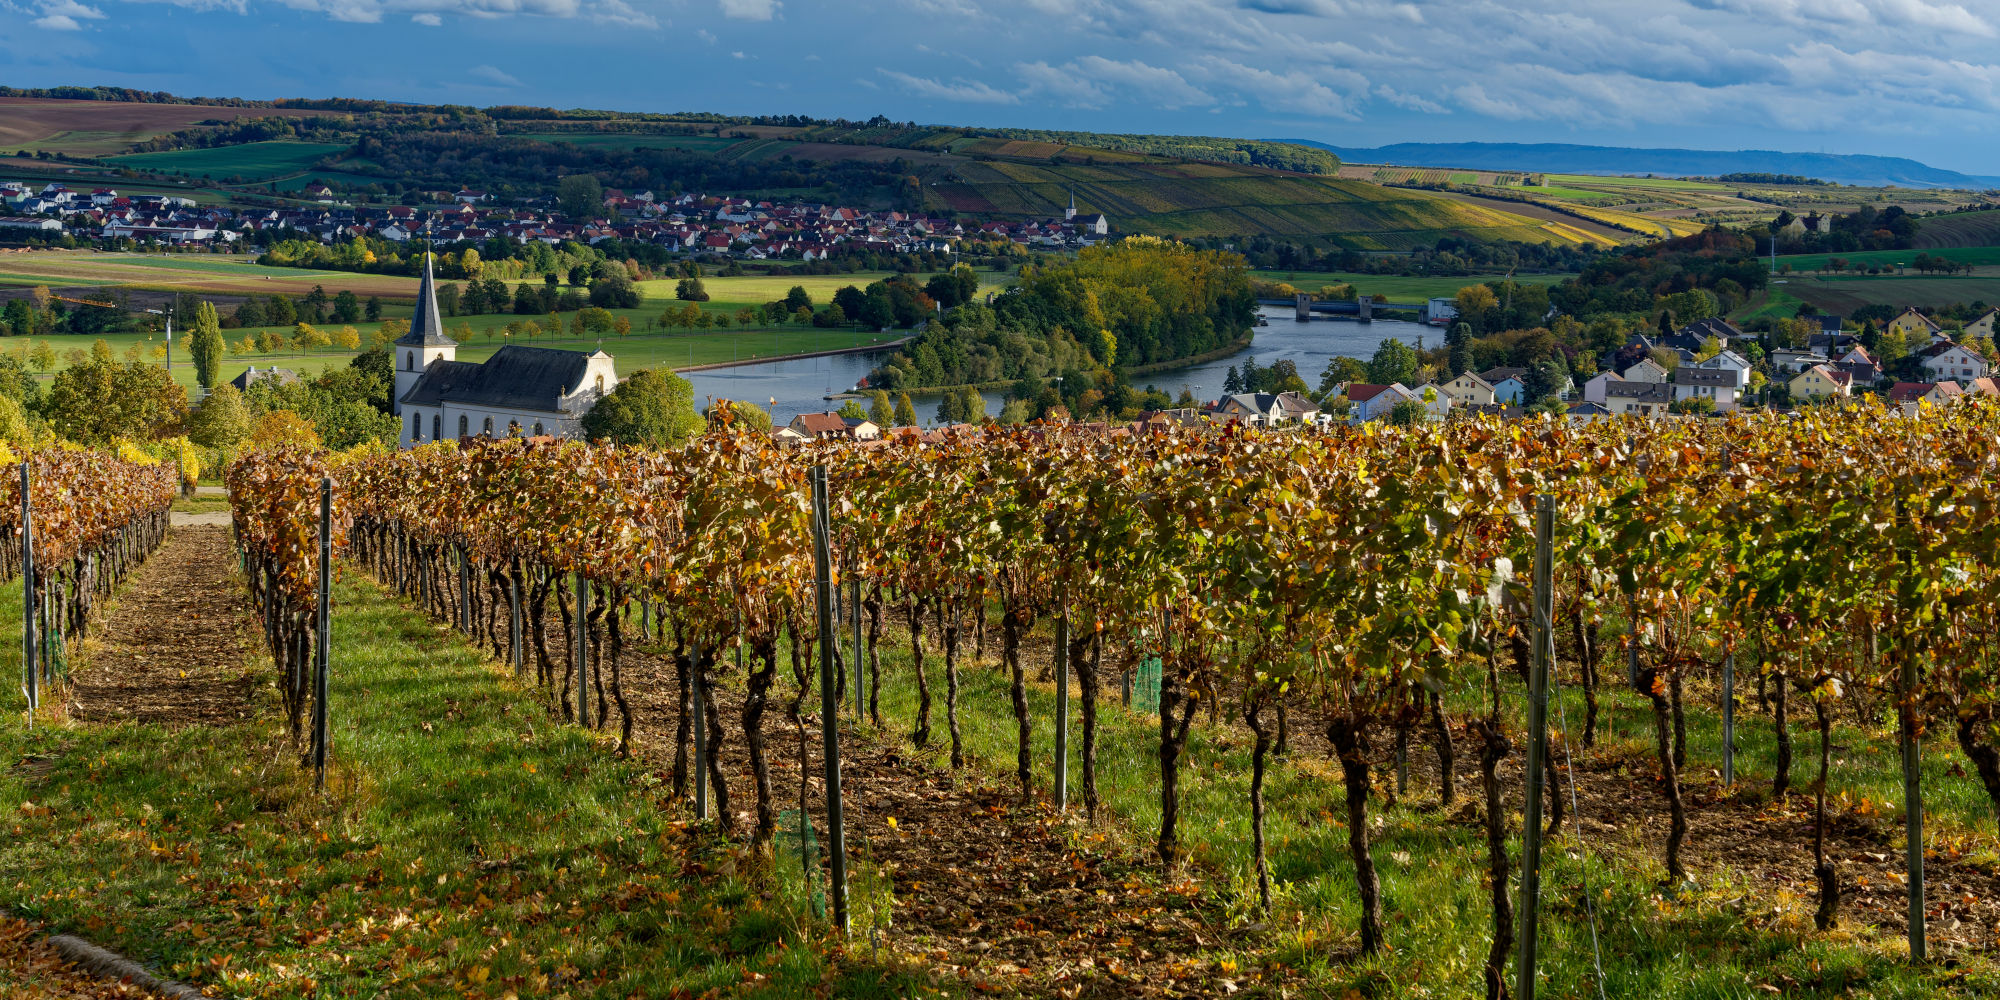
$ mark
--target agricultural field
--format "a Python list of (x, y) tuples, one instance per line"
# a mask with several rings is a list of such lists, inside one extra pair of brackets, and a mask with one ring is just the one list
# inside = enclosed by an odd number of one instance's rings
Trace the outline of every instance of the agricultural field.
[(2000, 305), (2000, 275), (1969, 277), (1884, 276), (1838, 277), (1792, 277), (1784, 287), (1792, 297), (1811, 303), (1826, 312), (1844, 315), (1864, 305), (1885, 305), (1900, 309), (1907, 306), (1940, 307), (1961, 303), (1983, 302)]
[(1301, 238), (1319, 238), (1352, 249), (1398, 250), (1453, 234), (1479, 239), (1569, 242), (1569, 234), (1504, 210), (1453, 203), (1430, 193), (1330, 177), (1283, 174), (1218, 164), (1050, 164), (1010, 161), (967, 164), (956, 169), (956, 179), (937, 182), (925, 192), (940, 207), (981, 214), (1039, 217), (1061, 214), (1073, 187), (1080, 211), (1107, 213), (1120, 229), (1176, 236), (1224, 236), (1259, 232)]
[(109, 162), (158, 173), (177, 173), (221, 180), (232, 177), (257, 182), (293, 175), (306, 170), (317, 161), (348, 148), (340, 144), (278, 141), (269, 141), (222, 147), (134, 154), (109, 158)]
[(507, 133), (511, 136), (551, 143), (565, 143), (583, 148), (632, 149), (669, 149), (708, 153), (719, 152), (746, 140), (731, 137), (708, 135), (678, 135), (605, 132), (558, 132), (554, 133)]
[(1919, 248), (1933, 250), (1994, 245), (2000, 244), (2000, 209), (1959, 213), (1922, 219), (1915, 241)]
[(1788, 264), (1793, 272), (1821, 271), (1834, 257), (1848, 261), (1849, 268), (1872, 266), (1878, 267), (1907, 266), (1920, 254), (1981, 267), (2000, 265), (2000, 246), (1971, 246), (1967, 247), (1949, 247), (1930, 250), (1894, 250), (1792, 255), (1780, 255), (1777, 260), (1781, 270)]
[[(1433, 297), (1450, 297), (1466, 286), (1505, 279), (1506, 275), (1446, 276), (1392, 276), (1339, 272), (1289, 271), (1251, 271), (1254, 280), (1289, 283), (1301, 290), (1312, 290), (1330, 284), (1352, 284), (1361, 295), (1387, 295), (1392, 302), (1420, 301)], [(1517, 274), (1511, 279), (1522, 285), (1554, 285), (1571, 276), (1559, 274)]]
[(301, 117), (328, 114), (320, 111), (179, 104), (157, 104), (0, 97), (0, 149), (56, 152), (80, 156), (107, 156), (127, 151), (131, 144), (208, 121), (280, 116)]

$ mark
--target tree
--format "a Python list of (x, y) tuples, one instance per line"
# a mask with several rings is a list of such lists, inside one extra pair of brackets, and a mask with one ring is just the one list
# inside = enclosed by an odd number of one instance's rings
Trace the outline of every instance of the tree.
[(894, 420), (894, 411), (887, 392), (879, 389), (870, 392), (870, 405), (868, 411), (868, 419), (883, 428), (892, 427)]
[(702, 280), (699, 276), (680, 279), (676, 287), (676, 299), (693, 302), (705, 302), (710, 300), (709, 294), (706, 290)]
[(148, 440), (174, 434), (188, 406), (186, 393), (160, 366), (138, 362), (122, 364), (88, 358), (57, 373), (42, 407), (45, 418), (61, 436), (80, 442), (101, 443), (116, 438)]
[(1222, 389), (1225, 394), (1234, 395), (1244, 391), (1243, 379), (1236, 366), (1232, 364), (1227, 369), (1223, 381)]
[(591, 284), (589, 297), (592, 305), (604, 308), (639, 308), (643, 303), (644, 293), (629, 277), (622, 267), (610, 269)]
[(917, 420), (911, 398), (908, 393), (903, 393), (898, 396), (895, 406), (895, 425), (899, 427), (913, 427), (917, 425)]
[(681, 443), (701, 430), (702, 419), (695, 409), (692, 386), (687, 380), (670, 371), (643, 369), (625, 378), (584, 415), (582, 422), (586, 436), (595, 440), (610, 440), (620, 444), (665, 448)]
[(1447, 374), (1449, 378), (1455, 378), (1471, 369), (1471, 347), (1472, 331), (1470, 326), (1463, 322), (1453, 323), (1445, 336), (1448, 349)]
[(321, 439), (313, 424), (295, 412), (287, 409), (277, 409), (265, 413), (255, 420), (250, 435), (251, 443), (260, 448), (287, 445), (315, 448), (320, 446)]
[(870, 285), (868, 290), (864, 295), (859, 319), (864, 326), (883, 330), (895, 324), (896, 319), (894, 302), (885, 282), (877, 282)]
[(964, 422), (966, 418), (963, 410), (964, 400), (961, 394), (954, 392), (945, 392), (942, 397), (936, 413), (935, 419), (941, 424), (954, 424)]
[(187, 430), (190, 440), (205, 447), (229, 450), (249, 436), (252, 426), (252, 416), (241, 392), (232, 385), (225, 383), (214, 388), (203, 402), (190, 415), (187, 422)]
[(846, 399), (837, 412), (844, 418), (859, 421), (865, 421), (870, 419), (867, 410), (855, 399)]
[(367, 322), (378, 322), (381, 318), (383, 305), (379, 297), (372, 296), (365, 302), (364, 317)]
[(213, 390), (220, 382), (221, 365), (226, 347), (219, 325), (219, 318), (212, 304), (205, 301), (200, 304), (195, 314), (193, 328), (187, 339), (188, 350), (194, 362), (197, 380), (203, 388)]
[(1404, 399), (1395, 404), (1386, 418), (1390, 424), (1397, 426), (1412, 426), (1427, 420), (1427, 410), (1422, 402), (1414, 399)]
[(793, 285), (782, 300), (786, 313), (796, 313), (799, 309), (812, 310), (814, 306), (812, 298), (801, 285)]
[(975, 387), (967, 387), (962, 392), (961, 412), (963, 421), (970, 423), (980, 423), (986, 420), (986, 405), (982, 396)]
[(1397, 383), (1408, 385), (1415, 375), (1419, 365), (1419, 360), (1414, 349), (1408, 343), (1392, 337), (1381, 341), (1375, 354), (1368, 365), (1368, 376), (1371, 383), (1386, 385)]
[(719, 400), (704, 414), (711, 425), (716, 425), (728, 414), (730, 425), (734, 430), (767, 433), (772, 429), (773, 423), (770, 414), (757, 405), (745, 401)]
[(584, 221), (596, 218), (602, 213), (604, 202), (602, 185), (593, 174), (572, 174), (561, 179), (558, 184), (557, 198), (559, 206), (565, 215), (575, 221)]
[(350, 324), (357, 322), (361, 319), (362, 307), (357, 295), (351, 290), (343, 289), (334, 296), (333, 303), (332, 320), (337, 323)]
[(35, 342), (29, 354), (30, 361), (37, 370), (47, 371), (53, 368), (58, 359), (56, 352), (50, 343), (44, 339)]
[(1322, 373), (1319, 391), (1323, 396), (1335, 393), (1341, 386), (1351, 383), (1368, 381), (1369, 375), (1368, 369), (1357, 359), (1345, 356), (1336, 356), (1331, 358)]

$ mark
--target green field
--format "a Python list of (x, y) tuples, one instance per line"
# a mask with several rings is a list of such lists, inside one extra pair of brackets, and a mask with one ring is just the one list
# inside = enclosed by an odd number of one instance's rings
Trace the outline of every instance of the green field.
[(316, 161), (345, 149), (343, 144), (268, 141), (223, 147), (134, 154), (107, 158), (110, 162), (136, 169), (222, 178), (238, 175), (250, 181), (261, 181), (298, 173), (307, 169)]
[(1783, 255), (1778, 258), (1779, 267), (1789, 264), (1793, 272), (1820, 271), (1833, 258), (1842, 258), (1851, 266), (1891, 266), (1899, 264), (1907, 266), (1921, 253), (1962, 263), (1983, 266), (2000, 265), (2000, 246), (1943, 247), (1935, 250), (1893, 250), (1795, 255)]
[(242, 276), (339, 279), (350, 276), (347, 272), (270, 267), (251, 262), (251, 258), (185, 254), (168, 255), (160, 254), (124, 254), (108, 255), (101, 259), (121, 265), (147, 267), (173, 271), (185, 271)]
[[(1253, 276), (1256, 280), (1290, 283), (1300, 290), (1315, 290), (1327, 284), (1353, 284), (1361, 295), (1385, 294), (1393, 302), (1406, 302), (1453, 295), (1466, 286), (1505, 279), (1504, 275), (1413, 277), (1375, 275), (1341, 272), (1295, 271), (1254, 271)], [(1561, 274), (1517, 274), (1512, 279), (1522, 285), (1553, 285), (1570, 276)]]

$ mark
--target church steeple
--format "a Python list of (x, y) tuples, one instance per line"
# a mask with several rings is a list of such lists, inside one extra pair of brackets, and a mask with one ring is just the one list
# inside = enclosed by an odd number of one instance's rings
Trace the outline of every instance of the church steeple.
[(1069, 191), (1069, 203), (1065, 215), (1065, 220), (1068, 221), (1072, 220), (1076, 217), (1077, 213), (1073, 186)]
[(395, 345), (409, 347), (456, 347), (456, 343), (445, 332), (436, 298), (431, 254), (427, 251), (415, 309), (408, 332), (395, 341)]

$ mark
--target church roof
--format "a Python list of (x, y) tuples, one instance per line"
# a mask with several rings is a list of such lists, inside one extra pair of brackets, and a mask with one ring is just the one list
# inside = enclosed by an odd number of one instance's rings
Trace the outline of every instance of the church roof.
[(457, 344), (445, 332), (436, 298), (431, 255), (427, 253), (416, 306), (409, 330), (394, 342), (398, 346), (451, 347)]
[(581, 385), (594, 354), (560, 349), (507, 345), (483, 362), (432, 361), (401, 401), (404, 405), (437, 406), (445, 403), (500, 409), (561, 412), (561, 400)]

